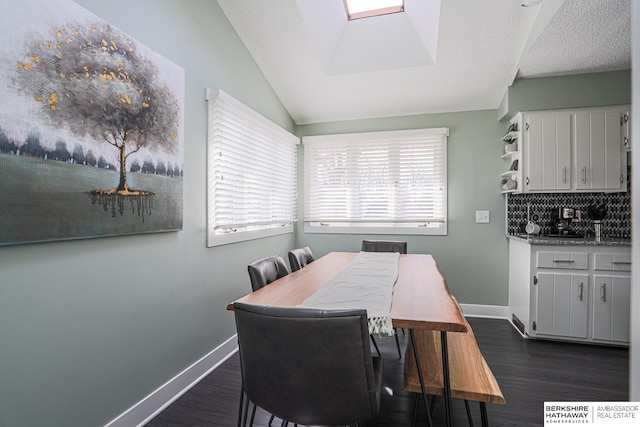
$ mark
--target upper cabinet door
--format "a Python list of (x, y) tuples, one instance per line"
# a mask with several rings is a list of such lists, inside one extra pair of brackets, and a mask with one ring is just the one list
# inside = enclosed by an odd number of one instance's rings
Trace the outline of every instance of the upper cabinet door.
[(571, 187), (571, 127), (570, 114), (558, 114), (556, 117), (555, 135), (556, 139), (556, 155), (557, 159), (556, 178), (557, 183), (556, 188), (559, 190), (569, 190)]
[(525, 183), (525, 191), (540, 191), (569, 190), (571, 186), (571, 135), (570, 114), (531, 114), (526, 117), (525, 122), (526, 172)]
[(518, 191), (531, 192), (622, 192), (627, 191), (627, 155), (631, 148), (629, 112), (629, 106), (604, 106), (571, 109), (523, 112), (522, 144), (519, 155), (522, 168), (522, 185), (518, 185)]
[(574, 135), (576, 166), (573, 178), (576, 184), (576, 189), (592, 191), (596, 190), (624, 190), (626, 182), (626, 167), (623, 160), (623, 145), (621, 135), (621, 121), (622, 113), (618, 111), (597, 111), (595, 112), (582, 112), (574, 114)]

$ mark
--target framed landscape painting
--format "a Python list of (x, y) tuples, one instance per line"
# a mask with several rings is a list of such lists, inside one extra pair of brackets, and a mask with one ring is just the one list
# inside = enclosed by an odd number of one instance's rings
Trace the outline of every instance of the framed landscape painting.
[(0, 129), (0, 245), (6, 245), (168, 231), (182, 229), (183, 168), (184, 70), (70, 0), (31, 0), (24, 2), (0, 0)]

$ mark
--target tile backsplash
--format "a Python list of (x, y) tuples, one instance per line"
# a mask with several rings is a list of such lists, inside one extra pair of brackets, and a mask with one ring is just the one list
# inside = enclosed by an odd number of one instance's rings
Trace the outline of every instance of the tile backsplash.
[(511, 235), (525, 233), (525, 227), (527, 223), (527, 208), (529, 207), (531, 215), (536, 214), (540, 217), (537, 223), (541, 228), (541, 234), (553, 233), (554, 223), (559, 207), (572, 207), (581, 211), (582, 221), (572, 223), (572, 229), (579, 233), (592, 234), (592, 221), (588, 219), (587, 210), (588, 206), (605, 204), (607, 208), (607, 214), (603, 222), (602, 228), (604, 237), (631, 238), (631, 205), (630, 184), (628, 179), (628, 192), (608, 193), (513, 193), (508, 195), (507, 204), (507, 233)]

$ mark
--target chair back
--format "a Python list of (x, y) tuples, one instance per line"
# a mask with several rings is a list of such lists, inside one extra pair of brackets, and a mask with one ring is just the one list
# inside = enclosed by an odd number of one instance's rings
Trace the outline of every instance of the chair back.
[(303, 248), (300, 248), (291, 250), (288, 254), (289, 261), (292, 272), (296, 271), (302, 268), (308, 264), (314, 261), (314, 258), (311, 250), (308, 246)]
[(300, 425), (346, 425), (370, 419), (379, 412), (382, 364), (382, 358), (372, 358), (370, 347), (366, 313), (365, 309), (337, 310), (325, 310), (254, 305), (236, 302), (234, 308), (243, 381), (246, 395), (253, 403), (279, 418)]
[(268, 257), (255, 261), (247, 266), (253, 292), (276, 280), (289, 274), (285, 262), (281, 256), (271, 256), (273, 257)]
[(398, 252), (401, 254), (407, 254), (407, 241), (380, 241), (362, 240), (361, 251), (366, 252)]

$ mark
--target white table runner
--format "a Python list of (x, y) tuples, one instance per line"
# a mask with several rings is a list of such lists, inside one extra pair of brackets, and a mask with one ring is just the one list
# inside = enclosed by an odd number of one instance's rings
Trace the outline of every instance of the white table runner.
[(398, 267), (399, 253), (360, 252), (348, 267), (324, 285), (310, 297), (301, 303), (299, 307), (333, 310), (342, 309), (365, 308), (367, 312), (370, 333), (393, 335), (394, 331), (390, 314), (393, 292), (393, 288), (398, 276)]

